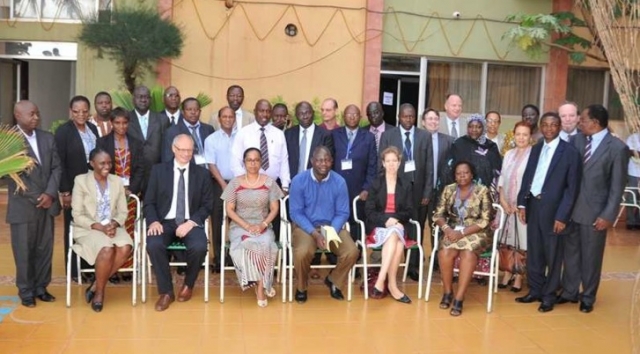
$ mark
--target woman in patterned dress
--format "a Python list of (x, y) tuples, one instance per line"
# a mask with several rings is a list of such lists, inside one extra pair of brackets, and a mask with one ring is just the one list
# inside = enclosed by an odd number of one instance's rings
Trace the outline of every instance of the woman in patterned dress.
[(266, 307), (268, 303), (267, 298), (275, 296), (273, 272), (278, 250), (275, 240), (275, 235), (270, 225), (279, 211), (279, 199), (283, 197), (283, 193), (273, 179), (259, 172), (262, 159), (260, 150), (255, 148), (249, 148), (244, 153), (243, 157), (246, 173), (231, 180), (220, 197), (226, 201), (226, 212), (231, 221), (229, 230), (230, 254), (234, 264), (238, 280), (243, 290), (254, 287), (256, 294), (258, 307)]
[(367, 217), (367, 238), (366, 243), (368, 248), (377, 248), (382, 247), (382, 262), (379, 274), (370, 296), (375, 299), (382, 299), (385, 280), (388, 280), (388, 287), (390, 295), (397, 301), (408, 304), (412, 302), (409, 297), (398, 289), (397, 280), (398, 267), (404, 250), (412, 241), (405, 238), (405, 228), (413, 212), (412, 203), (412, 185), (407, 181), (398, 177), (398, 170), (402, 155), (398, 147), (392, 146), (382, 151), (380, 155), (385, 172), (372, 183), (365, 205), (365, 213)]
[[(506, 243), (513, 246), (516, 244), (515, 239), (517, 234), (519, 249), (526, 250), (527, 243), (526, 238), (527, 227), (517, 217), (517, 196), (521, 187), (523, 175), (527, 165), (531, 149), (530, 141), (532, 130), (531, 126), (526, 122), (521, 121), (516, 124), (514, 130), (514, 140), (516, 147), (508, 151), (504, 158), (503, 167), (498, 184), (499, 189), (500, 203), (508, 217), (505, 225), (506, 239)], [(522, 289), (522, 274), (514, 275), (509, 272), (505, 272), (502, 283), (497, 286), (503, 290), (512, 284), (511, 291), (518, 292)]]
[[(471, 163), (464, 161), (459, 161), (453, 166), (454, 178), (456, 182), (445, 187), (433, 217), (433, 221), (441, 230), (439, 242), (438, 258), (444, 289), (444, 293), (440, 305), (441, 310), (451, 307), (450, 314), (455, 317), (461, 315), (466, 290), (470, 283), (480, 255), (491, 243), (490, 236), (490, 223), (492, 216), (492, 206), (488, 187), (474, 183), (475, 169)], [(454, 261), (460, 257), (458, 289), (454, 299), (452, 286), (453, 280)]]

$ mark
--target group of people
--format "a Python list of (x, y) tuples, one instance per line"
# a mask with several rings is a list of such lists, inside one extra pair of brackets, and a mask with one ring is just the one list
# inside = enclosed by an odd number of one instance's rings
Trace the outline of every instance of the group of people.
[[(462, 314), (464, 297), (481, 253), (490, 246), (495, 213), (491, 203), (500, 203), (507, 215), (506, 238), (526, 248), (529, 293), (515, 301), (526, 303), (541, 300), (540, 311), (552, 311), (554, 304), (580, 301), (580, 311), (590, 312), (595, 302), (607, 229), (614, 221), (627, 176), (628, 147), (609, 133), (607, 109), (595, 104), (582, 110), (578, 125), (578, 107), (571, 102), (541, 117), (537, 106), (524, 106), (521, 120), (509, 134), (500, 134), (501, 115), (496, 111), (462, 117), (463, 101), (458, 94), (447, 95), (443, 117), (435, 109), (425, 109), (417, 127), (417, 111), (410, 103), (399, 106), (396, 127), (385, 122), (382, 104), (373, 101), (365, 107), (369, 126), (360, 127), (361, 111), (355, 104), (346, 106), (343, 113), (343, 127), (338, 120), (338, 102), (330, 98), (321, 103), (322, 125), (313, 124), (314, 107), (304, 100), (295, 106), (295, 126), (286, 106), (258, 99), (252, 113), (242, 107), (245, 91), (235, 84), (227, 89), (227, 104), (212, 116), (209, 124), (202, 122), (200, 103), (194, 97), (182, 100), (176, 87), (164, 90), (164, 112), (150, 112), (150, 91), (142, 85), (134, 90), (132, 111), (112, 107), (110, 94), (101, 91), (94, 99), (95, 115), (90, 117), (90, 101), (82, 95), (70, 99), (70, 119), (52, 135), (36, 128), (41, 117), (35, 104), (26, 100), (15, 104), (14, 114), (36, 168), (21, 175), (29, 188), (19, 193), (11, 182), (7, 220), (11, 228), (19, 294), (25, 307), (35, 307), (35, 299), (46, 302), (56, 300), (46, 289), (51, 277), (53, 218), (63, 209), (65, 225), (65, 256), (69, 247), (95, 270), (95, 277), (84, 294), (94, 311), (102, 311), (107, 281), (130, 259), (136, 203), (126, 197), (135, 194), (143, 200), (143, 213), (147, 227), (145, 246), (155, 272), (159, 296), (154, 309), (164, 311), (175, 301), (189, 301), (208, 247), (204, 223), (211, 217), (214, 269), (227, 257), (221, 244), (223, 216), (229, 218), (229, 254), (242, 290), (254, 289), (258, 306), (265, 307), (274, 295), (274, 268), (278, 249), (275, 242), (280, 226), (280, 200), (288, 194), (287, 214), (291, 221), (294, 271), (297, 279), (295, 297), (299, 304), (307, 301), (308, 278), (323, 249), (334, 267), (324, 280), (331, 297), (342, 301), (350, 270), (361, 256), (381, 265), (370, 281), (372, 298), (380, 299), (389, 295), (398, 302), (412, 303), (396, 284), (397, 270), (405, 249), (415, 244), (417, 232), (408, 221), (440, 228), (438, 261), (445, 291), (440, 306), (454, 316)], [(169, 264), (171, 257), (184, 257), (188, 266), (176, 297)], [(523, 288), (522, 276), (506, 274), (501, 287)], [(166, 247), (178, 239), (187, 247), (186, 255), (172, 255)], [(322, 228), (332, 226), (342, 242), (326, 244)], [(416, 253), (409, 261), (409, 277), (418, 279), (420, 258)], [(361, 252), (354, 241), (362, 238), (373, 253)], [(365, 235), (360, 235), (354, 215), (366, 221)], [(457, 292), (453, 292), (454, 266), (459, 268)], [(73, 260), (70, 272), (74, 278), (80, 276)], [(73, 242), (67, 242), (73, 220)]]

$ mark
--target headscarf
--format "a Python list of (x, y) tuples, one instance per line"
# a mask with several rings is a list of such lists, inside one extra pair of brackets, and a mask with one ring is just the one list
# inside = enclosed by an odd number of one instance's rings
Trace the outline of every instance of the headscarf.
[(478, 113), (474, 113), (467, 118), (467, 123), (468, 127), (472, 122), (479, 122), (482, 126), (482, 133), (476, 140), (479, 144), (483, 145), (485, 144), (487, 139), (486, 136), (486, 121), (483, 115), (482, 115)]

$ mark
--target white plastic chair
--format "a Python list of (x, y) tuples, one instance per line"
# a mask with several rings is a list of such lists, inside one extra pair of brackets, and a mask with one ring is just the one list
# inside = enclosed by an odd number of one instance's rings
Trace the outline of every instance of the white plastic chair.
[[(422, 245), (422, 231), (419, 223), (412, 219), (408, 222), (413, 225), (417, 231), (416, 232), (416, 244), (406, 249), (406, 254), (404, 262), (400, 263), (398, 267), (404, 267), (403, 276), (402, 281), (406, 282), (411, 254), (412, 250), (418, 250), (420, 259), (419, 263), (418, 298), (421, 299), (422, 294), (424, 267), (424, 251)], [(363, 268), (363, 281), (366, 282), (368, 278), (368, 267), (381, 267), (381, 263), (369, 264), (368, 261), (365, 228), (364, 222), (358, 218), (356, 206), (361, 197), (356, 196), (352, 202), (352, 205), (354, 213), (354, 219), (359, 226), (360, 230), (360, 240), (356, 241), (362, 248), (362, 264), (356, 264), (353, 271), (355, 274), (355, 269), (359, 267)], [(364, 298), (368, 300), (368, 284), (364, 284)], [(381, 251), (382, 247), (372, 250), (376, 251)], [(350, 282), (350, 287), (352, 286)]]
[[(225, 263), (227, 250), (229, 249), (230, 243), (228, 240), (228, 233), (230, 220), (227, 216), (226, 209), (226, 200), (223, 205), (223, 222), (221, 226), (222, 230), (221, 244), (220, 247), (221, 251), (220, 274), (220, 302), (224, 303), (225, 271), (234, 271), (235, 269), (233, 265), (226, 265)], [(280, 233), (277, 237), (276, 242), (278, 248), (278, 252), (276, 262), (274, 269), (279, 271), (277, 280), (281, 283), (282, 302), (286, 303), (286, 274), (284, 264), (286, 264), (286, 252), (283, 252), (284, 227), (281, 224)], [(283, 198), (280, 201), (280, 208), (284, 207)]]
[[(493, 293), (498, 291), (499, 261), (498, 245), (500, 236), (505, 222), (505, 214), (503, 208), (498, 204), (495, 203), (491, 205), (499, 214), (499, 221), (498, 228), (494, 231), (490, 259), (490, 272), (482, 272), (474, 271), (474, 275), (489, 277), (487, 311), (489, 314), (492, 310), (493, 300)], [(425, 301), (429, 301), (431, 285), (436, 254), (438, 249), (440, 228), (436, 226), (435, 231), (433, 252), (432, 250), (425, 293)], [(454, 269), (454, 272), (459, 272), (459, 269)]]
[[(203, 226), (207, 240), (207, 252), (202, 266), (204, 266), (204, 302), (207, 303), (209, 298), (209, 290), (210, 258), (209, 260), (210, 252), (210, 237), (209, 218), (207, 218)], [(142, 285), (142, 302), (146, 303), (146, 292), (148, 284), (151, 284), (152, 280), (151, 273), (151, 263), (148, 255), (145, 251), (145, 256), (141, 257), (142, 261), (141, 281)], [(178, 241), (171, 244), (167, 247), (167, 251), (186, 251), (186, 247), (183, 243)], [(142, 234), (145, 235), (142, 247), (146, 250), (146, 240), (147, 234), (146, 221), (142, 220)], [(169, 262), (170, 267), (183, 267), (187, 266), (187, 262)]]
[[(137, 301), (137, 283), (139, 275), (141, 248), (141, 212), (142, 208), (140, 200), (136, 195), (130, 194), (128, 198), (134, 199), (136, 204), (136, 215), (134, 231), (134, 238), (132, 254), (133, 257), (132, 266), (127, 268), (119, 268), (119, 272), (132, 272), (132, 305), (135, 306)], [(73, 248), (69, 247), (68, 254), (66, 278), (67, 276), (66, 289), (66, 306), (71, 307), (71, 265)], [(82, 286), (82, 273), (95, 273), (94, 268), (82, 269), (81, 266), (81, 260), (80, 256), (77, 256), (78, 283)], [(75, 224), (71, 221), (69, 235), (69, 245), (74, 245), (73, 235)]]
[[(615, 228), (622, 214), (627, 207), (636, 208), (640, 211), (640, 203), (639, 205), (636, 195), (640, 192), (640, 188), (636, 187), (626, 187), (623, 194), (622, 201), (620, 204), (621, 207), (618, 214), (613, 226)], [(626, 197), (630, 197), (631, 200), (629, 201)]]

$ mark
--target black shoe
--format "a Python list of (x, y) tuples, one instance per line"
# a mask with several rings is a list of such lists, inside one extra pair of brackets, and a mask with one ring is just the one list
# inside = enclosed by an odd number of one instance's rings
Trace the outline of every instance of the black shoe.
[(103, 303), (101, 302), (92, 302), (91, 307), (93, 311), (97, 312), (101, 312), (103, 308)]
[(587, 313), (589, 313), (593, 311), (593, 305), (588, 305), (583, 302), (580, 302), (580, 306), (579, 308), (580, 312)]
[(394, 300), (405, 304), (411, 304), (412, 302), (410, 298), (405, 294), (404, 293), (402, 297), (398, 299), (394, 298)]
[(210, 267), (211, 273), (220, 273), (220, 264), (214, 264), (210, 265)]
[(370, 298), (375, 299), (382, 299), (384, 296), (384, 292), (379, 290), (373, 286), (373, 287), (369, 296)]
[(410, 269), (407, 273), (408, 277), (414, 281), (419, 281), (419, 272), (413, 269)]
[(542, 302), (538, 309), (539, 312), (544, 313), (552, 311), (554, 308), (554, 304), (550, 303)]
[(115, 274), (109, 278), (109, 282), (112, 284), (118, 284), (120, 283), (120, 279), (117, 274)]
[(95, 290), (92, 290), (92, 289), (95, 282), (96, 281), (92, 282), (86, 290), (85, 293), (85, 299), (87, 303), (91, 303), (92, 300), (95, 294)]
[(307, 291), (302, 291), (296, 290), (295, 299), (297, 303), (302, 304), (306, 302), (307, 300)]
[(453, 299), (453, 293), (444, 293), (441, 301), (438, 308), (442, 309), (448, 309), (450, 306)]
[(515, 298), (515, 301), (519, 303), (532, 303), (538, 301), (540, 301), (540, 298), (532, 296), (531, 294), (527, 294), (526, 296), (520, 297)]
[(57, 299), (54, 296), (47, 291), (45, 289), (45, 292), (43, 294), (35, 296), (38, 298), (38, 299), (44, 302), (53, 302)]
[(450, 311), (450, 315), (456, 317), (461, 315), (462, 314), (463, 304), (463, 300), (459, 300), (455, 299), (454, 298), (452, 307)]
[(339, 289), (329, 280), (327, 275), (324, 281), (325, 285), (330, 288), (330, 293), (331, 297), (337, 300), (344, 300), (344, 297), (340, 289)]
[(476, 280), (478, 285), (482, 286), (486, 286), (487, 284), (487, 279), (484, 277), (480, 277), (482, 278), (477, 278)]
[(570, 303), (574, 304), (578, 303), (578, 300), (573, 300), (567, 299), (561, 296), (558, 296), (556, 300), (556, 304), (561, 304)]
[(93, 273), (82, 273), (81, 275), (83, 283), (84, 282), (89, 283), (95, 281), (95, 274)]
[(33, 298), (25, 298), (21, 300), (21, 304), (26, 307), (30, 308), (34, 308), (36, 305), (35, 299)]
[(634, 225), (626, 225), (626, 229), (629, 230), (634, 230), (636, 226)]
[(513, 285), (515, 278), (516, 277), (512, 275), (511, 277), (506, 284), (504, 283), (502, 283), (498, 284), (498, 288), (501, 289), (505, 289), (512, 285)]
[(510, 290), (512, 292), (517, 293), (521, 291), (522, 289), (521, 287), (519, 288), (512, 286)]
[(182, 276), (185, 275), (186, 271), (186, 267), (180, 266), (178, 266), (176, 272), (177, 274)]

